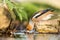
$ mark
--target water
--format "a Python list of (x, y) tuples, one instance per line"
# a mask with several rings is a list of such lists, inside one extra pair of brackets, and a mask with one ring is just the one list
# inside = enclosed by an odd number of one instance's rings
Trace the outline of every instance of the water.
[(35, 36), (35, 40), (60, 40), (60, 34), (36, 34)]
[(15, 37), (0, 37), (0, 40), (60, 40), (60, 34), (21, 34), (19, 35), (15, 35)]

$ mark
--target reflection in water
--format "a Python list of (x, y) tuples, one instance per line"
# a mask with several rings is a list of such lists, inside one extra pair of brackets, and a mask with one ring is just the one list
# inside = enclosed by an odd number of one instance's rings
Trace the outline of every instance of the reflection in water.
[(60, 39), (59, 35), (60, 36), (59, 34), (36, 34), (35, 36), (35, 40), (56, 40)]
[(18, 34), (20, 35), (14, 35), (16, 36), (12, 38), (10, 37), (0, 37), (0, 40), (60, 40), (60, 34)]

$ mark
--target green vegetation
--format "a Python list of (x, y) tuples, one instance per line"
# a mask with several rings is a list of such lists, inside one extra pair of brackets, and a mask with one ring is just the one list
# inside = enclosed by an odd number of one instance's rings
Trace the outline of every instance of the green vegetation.
[[(60, 9), (58, 9), (47, 4), (34, 3), (31, 2), (27, 3), (22, 3), (24, 2), (20, 3), (12, 2), (10, 0), (6, 0), (6, 3), (10, 11), (11, 11), (15, 14), (16, 18), (17, 19), (21, 21), (25, 20), (28, 21), (29, 21), (29, 20), (35, 12), (39, 11), (40, 9), (44, 9), (51, 8), (55, 10), (55, 12), (59, 12), (60, 10)], [(12, 16), (14, 19), (13, 15)]]

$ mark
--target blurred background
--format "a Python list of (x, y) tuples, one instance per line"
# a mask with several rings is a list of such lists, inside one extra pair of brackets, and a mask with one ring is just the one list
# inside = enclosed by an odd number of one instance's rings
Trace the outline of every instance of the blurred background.
[[(7, 3), (8, 7), (10, 10), (9, 11), (12, 13), (11, 15), (14, 22), (15, 22), (14, 20), (18, 19), (17, 20), (20, 20), (18, 22), (22, 22), (22, 21), (29, 21), (32, 15), (36, 12), (39, 11), (43, 10), (48, 8), (50, 8), (55, 10), (54, 13), (55, 13), (55, 16), (53, 18), (59, 18), (60, 19), (60, 0), (9, 0), (9, 1), (8, 0), (0, 0), (0, 3)], [(60, 40), (60, 34), (20, 34), (20, 36), (15, 36), (16, 38), (14, 38), (12, 37), (12, 38), (7, 37), (7, 38), (4, 37), (0, 38), (1, 40), (5, 40), (6, 39), (6, 40), (41, 40), (42, 39), (42, 40)], [(15, 16), (14, 15), (12, 12), (14, 12), (15, 13)], [(3, 31), (6, 29), (3, 30), (4, 27), (2, 29)], [(9, 20), (9, 22), (12, 20)], [(1, 5), (2, 7), (3, 5)], [(21, 13), (20, 15), (19, 13)], [(14, 11), (14, 10), (16, 10)], [(16, 13), (16, 12), (18, 12)], [(16, 16), (16, 18), (15, 17)], [(12, 28), (13, 29), (13, 27)], [(2, 1), (3, 1), (3, 2)], [(6, 2), (5, 1), (6, 1)], [(11, 2), (10, 2), (11, 1)], [(12, 2), (12, 3), (11, 2)], [(14, 9), (15, 8), (15, 9)], [(14, 10), (13, 10), (14, 9)], [(12, 10), (13, 10), (13, 11)], [(22, 13), (23, 13), (23, 14)], [(1, 20), (0, 20), (1, 21)], [(9, 25), (9, 24), (8, 24)], [(6, 25), (5, 25), (6, 26)]]
[(13, 0), (11, 1), (22, 2), (28, 2), (28, 1), (32, 2), (36, 2), (48, 4), (52, 6), (60, 9), (60, 0)]
[(39, 7), (39, 10), (41, 10), (49, 8), (55, 9), (55, 12), (59, 12), (56, 14), (60, 14), (60, 0), (12, 0), (10, 1), (17, 2), (21, 2), (25, 3), (32, 2), (35, 6)]

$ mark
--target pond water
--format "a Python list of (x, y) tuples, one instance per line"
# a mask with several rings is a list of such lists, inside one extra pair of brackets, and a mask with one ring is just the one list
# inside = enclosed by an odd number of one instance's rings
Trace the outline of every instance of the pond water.
[(0, 40), (60, 40), (60, 34), (21, 34), (19, 35), (15, 35), (15, 37), (0, 37)]

